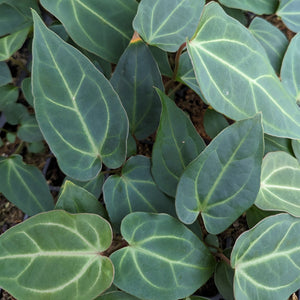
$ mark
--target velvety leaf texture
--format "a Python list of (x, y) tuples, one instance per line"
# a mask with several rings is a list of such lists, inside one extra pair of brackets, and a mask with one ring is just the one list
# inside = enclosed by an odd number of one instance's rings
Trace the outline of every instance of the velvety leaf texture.
[(193, 223), (197, 218), (199, 213), (201, 213), (207, 231), (213, 234), (217, 234), (222, 232), (246, 210), (253, 204), (259, 191), (261, 167), (263, 151), (263, 135), (260, 115), (257, 115), (253, 118), (237, 122), (221, 132), (197, 158), (189, 164), (180, 179), (177, 190), (176, 197), (176, 210), (180, 220), (187, 224)]
[[(126, 142), (128, 131), (128, 119), (118, 96), (106, 78), (92, 65), (90, 61), (77, 50), (65, 42), (52, 32), (43, 24), (38, 15), (34, 13), (35, 34), (33, 44), (33, 71), (32, 80), (34, 99), (34, 103), (37, 119), (42, 132), (53, 153), (57, 157), (60, 168), (69, 176), (79, 180), (86, 181), (96, 176), (102, 168), (102, 161), (110, 168), (116, 168), (123, 164), (126, 154)], [(53, 85), (53, 81), (61, 84)]]
[(299, 4), (300, 4), (299, 0), (280, 0), (280, 4), (278, 9), (276, 12), (277, 15), (282, 18), (282, 20), (287, 27), (291, 30), (295, 32), (299, 32), (300, 30), (300, 25)]
[(278, 0), (219, 0), (219, 2), (226, 6), (234, 8), (242, 9), (243, 10), (250, 11), (257, 14), (272, 14), (276, 11), (278, 4)]

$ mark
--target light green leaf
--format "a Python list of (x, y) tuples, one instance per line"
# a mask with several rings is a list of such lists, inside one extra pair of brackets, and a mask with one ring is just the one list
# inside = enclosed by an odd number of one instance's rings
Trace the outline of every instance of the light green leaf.
[(110, 257), (116, 269), (114, 284), (121, 289), (135, 296), (145, 299), (153, 300), (162, 299), (171, 300), (186, 297), (191, 294), (206, 282), (214, 270), (215, 262), (213, 257), (203, 243), (195, 235), (176, 219), (170, 216), (163, 214), (153, 214), (137, 212), (125, 217), (122, 222), (121, 229), (123, 237), (130, 245), (113, 253)]
[(18, 129), (18, 130), (17, 134), (20, 139), (27, 142), (33, 142), (42, 141), (44, 138), (41, 132), (37, 122), (35, 116), (31, 115), (26, 118), (21, 119), (21, 125)]
[(237, 122), (224, 130), (219, 134), (193, 162), (191, 162), (182, 175), (179, 182), (176, 195), (176, 210), (180, 220), (187, 224), (193, 223), (201, 212), (201, 214), (206, 228), (209, 233), (218, 234), (225, 230), (231, 224), (245, 211), (253, 204), (259, 191), (261, 167), (263, 151), (263, 135), (260, 115), (257, 115), (253, 118)]
[(237, 21), (227, 16), (219, 5), (211, 1), (204, 10), (195, 38), (188, 43), (188, 49), (201, 90), (205, 98), (215, 110), (220, 112), (232, 119), (237, 120), (248, 118), (261, 111), (263, 115), (263, 124), (265, 133), (281, 137), (300, 138), (300, 111), (296, 104), (283, 87), (270, 64), (263, 48), (247, 29)]
[(159, 97), (153, 87), (164, 89), (159, 69), (147, 45), (138, 37), (137, 38), (133, 38), (128, 47), (122, 55), (118, 63), (111, 79), (111, 83), (114, 88), (120, 97), (129, 118), (130, 129), (130, 133), (135, 136), (138, 140), (142, 140), (146, 138), (156, 130), (158, 126), (161, 109)]
[(113, 280), (113, 266), (110, 259), (101, 255), (110, 245), (112, 240), (112, 233), (109, 223), (97, 215), (89, 214), (82, 214), (72, 215), (62, 211), (53, 211), (35, 216), (5, 232), (0, 238), (0, 285), (17, 299), (28, 300), (53, 299), (59, 300), (72, 299), (93, 299), (110, 286)]
[(199, 0), (195, 1), (191, 0), (143, 0), (139, 5), (137, 14), (133, 22), (133, 27), (148, 44), (156, 46), (166, 51), (171, 52), (177, 51), (181, 44), (185, 42), (186, 38), (191, 38), (198, 24), (204, 4), (204, 0)]
[(236, 8), (248, 11), (250, 11), (257, 14), (274, 14), (278, 5), (278, 0), (220, 0), (219, 2), (226, 6), (233, 8)]
[(31, 77), (27, 77), (22, 81), (21, 88), (24, 96), (27, 102), (33, 107), (34, 105), (34, 101), (31, 88), (32, 88), (31, 83)]
[(277, 211), (265, 211), (258, 208), (257, 206), (253, 205), (246, 211), (246, 218), (249, 229), (250, 228), (254, 227), (256, 224), (265, 218), (275, 214), (281, 213)]
[(213, 138), (219, 134), (222, 130), (229, 126), (229, 124), (225, 117), (221, 114), (211, 109), (208, 109), (205, 111), (203, 123), (205, 130), (206, 133), (212, 138)]
[(96, 0), (67, 0), (63, 1), (41, 0), (41, 4), (56, 17), (62, 22), (71, 38), (80, 46), (90, 51), (111, 62), (116, 63), (128, 44), (133, 33), (132, 25), (132, 21), (136, 13), (137, 3), (135, 0), (104, 0), (100, 1)]
[(161, 118), (154, 145), (152, 155), (152, 174), (155, 181), (159, 188), (165, 193), (173, 197), (175, 197), (177, 185), (180, 177), (184, 170), (191, 161), (198, 156), (205, 147), (203, 140), (197, 132), (190, 119), (182, 110), (177, 107), (175, 103), (162, 92), (157, 90), (162, 102), (162, 111)]
[(236, 241), (231, 257), (231, 263), (233, 268), (235, 268), (234, 285), (234, 293), (236, 299), (250, 300), (273, 299), (286, 299), (300, 287), (300, 258), (299, 253), (300, 241), (299, 237), (300, 225), (300, 219), (291, 216), (287, 214), (280, 214), (278, 215), (269, 217), (265, 219), (256, 226), (243, 234)]
[(137, 298), (124, 292), (120, 291), (114, 291), (103, 294), (95, 299), (96, 300), (139, 300), (139, 298)]
[(8, 60), (11, 56), (13, 54), (22, 47), (26, 39), (28, 34), (31, 27), (27, 27), (7, 36), (0, 38), (0, 61)]
[(18, 88), (13, 85), (9, 84), (0, 87), (0, 110), (4, 110), (5, 108), (11, 104), (16, 102), (18, 98), (19, 93)]
[(278, 210), (290, 213), (291, 214), (300, 217), (300, 190), (299, 186), (300, 176), (300, 166), (298, 160), (286, 152), (279, 151), (267, 154), (263, 161), (261, 179), (261, 187), (255, 203), (258, 207), (264, 210)]
[(123, 167), (121, 175), (114, 175), (109, 177), (106, 181), (103, 187), (104, 200), (111, 222), (118, 231), (122, 220), (127, 214), (135, 211), (154, 212), (163, 212), (175, 215), (175, 209), (173, 201), (159, 190), (152, 178), (150, 171), (150, 159), (143, 156), (134, 156), (129, 159)]
[[(86, 181), (96, 176), (102, 168), (102, 162), (109, 168), (116, 168), (122, 165), (126, 155), (126, 142), (128, 131), (128, 122), (126, 114), (118, 96), (106, 78), (76, 49), (66, 43), (55, 34), (46, 28), (36, 13), (34, 13), (35, 34), (33, 42), (33, 72), (32, 79), (35, 109), (38, 122), (42, 132), (53, 153), (57, 158), (62, 171), (71, 177), (79, 180)], [(53, 82), (61, 82), (58, 85), (49, 84)]]
[(285, 35), (276, 27), (264, 19), (257, 17), (250, 23), (249, 29), (254, 36), (261, 44), (264, 48), (275, 71), (279, 74), (283, 58), (284, 55), (289, 43)]
[(291, 146), (291, 141), (290, 139), (280, 138), (272, 136), (266, 134), (264, 135), (265, 147), (265, 154), (269, 152), (282, 151), (284, 151), (293, 155), (292, 144)]
[(296, 100), (298, 105), (300, 102), (300, 54), (299, 50), (300, 44), (300, 33), (298, 33), (291, 41), (286, 52), (282, 63), (281, 74), (280, 74), (282, 82), (284, 86), (287, 90)]
[(83, 188), (67, 180), (64, 184), (60, 195), (55, 207), (55, 209), (62, 209), (68, 212), (73, 213), (92, 213), (97, 214), (103, 217), (107, 216), (106, 212), (102, 204), (98, 201), (96, 197), (89, 192)]
[(12, 78), (9, 67), (8, 66), (5, 62), (0, 62), (0, 87), (5, 85), (11, 82), (12, 80)]
[(300, 30), (300, 19), (299, 4), (300, 4), (299, 0), (280, 0), (280, 3), (277, 11), (276, 12), (277, 15), (282, 18), (282, 20), (287, 27), (291, 30), (295, 32), (299, 32)]
[(22, 162), (22, 157), (18, 155), (14, 155), (0, 161), (0, 192), (11, 202), (24, 212), (30, 216), (41, 212), (53, 209), (54, 203), (45, 179), (40, 171), (36, 167), (27, 165)]

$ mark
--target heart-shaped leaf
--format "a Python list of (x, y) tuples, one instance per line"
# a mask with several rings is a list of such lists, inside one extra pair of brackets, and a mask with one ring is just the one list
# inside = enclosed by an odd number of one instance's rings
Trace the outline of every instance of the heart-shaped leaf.
[(263, 112), (263, 124), (265, 132), (271, 135), (300, 139), (300, 111), (294, 100), (286, 91), (275, 73), (263, 48), (260, 44), (246, 28), (237, 21), (228, 16), (216, 2), (210, 2), (205, 8), (195, 36), (187, 45), (201, 91), (210, 105), (216, 110), (235, 120), (239, 120), (251, 117), (258, 112)]
[(240, 9), (250, 11), (257, 14), (272, 14), (276, 11), (278, 4), (278, 0), (219, 0), (219, 2), (226, 6)]
[(21, 119), (21, 124), (18, 130), (17, 134), (20, 139), (27, 142), (34, 142), (41, 141), (44, 139), (37, 122), (35, 116), (31, 115), (27, 116), (29, 117)]
[(90, 214), (82, 214), (72, 215), (62, 211), (53, 211), (35, 216), (10, 229), (0, 237), (0, 285), (15, 297), (19, 299), (29, 300), (52, 299), (93, 299), (112, 284), (114, 271), (113, 266), (109, 258), (102, 256), (102, 252), (110, 246), (112, 239), (112, 233), (109, 223), (99, 216)]
[(130, 245), (115, 252), (110, 256), (116, 269), (114, 284), (121, 289), (131, 294), (144, 299), (154, 300), (161, 299), (171, 300), (185, 297), (191, 294), (198, 288), (206, 282), (214, 270), (215, 264), (214, 258), (204, 244), (189, 230), (184, 225), (174, 218), (168, 215), (162, 214), (153, 214), (137, 212), (125, 217), (122, 222), (121, 229), (123, 237)]
[(54, 203), (45, 179), (40, 171), (36, 167), (27, 165), (22, 162), (22, 157), (18, 155), (14, 155), (0, 161), (0, 192), (11, 202), (17, 206), (24, 212), (30, 216), (42, 212), (50, 210), (54, 208)]
[(261, 167), (263, 152), (263, 134), (260, 115), (257, 115), (253, 118), (237, 122), (221, 132), (197, 158), (189, 164), (180, 179), (177, 190), (176, 197), (176, 210), (180, 220), (187, 224), (193, 223), (197, 218), (199, 213), (201, 213), (207, 231), (213, 234), (217, 234), (223, 231), (231, 224), (245, 211), (253, 204), (259, 191)]
[[(117, 168), (124, 162), (126, 154), (126, 142), (128, 131), (128, 122), (126, 114), (118, 96), (106, 78), (93, 66), (89, 60), (76, 49), (66, 43), (44, 25), (38, 15), (34, 13), (33, 64), (32, 82), (36, 114), (39, 125), (44, 136), (52, 151), (57, 158), (62, 171), (71, 177), (79, 180), (86, 181), (96, 176), (102, 168), (102, 161), (110, 168)], [(61, 83), (53, 86), (52, 82)]]
[(299, 32), (300, 30), (300, 26), (299, 5), (299, 0), (280, 0), (280, 3), (277, 11), (276, 12), (277, 15), (282, 18), (282, 20), (287, 27), (291, 30), (295, 32)]
[(232, 266), (235, 270), (234, 283), (234, 293), (236, 299), (250, 300), (273, 299), (286, 299), (300, 287), (300, 258), (299, 254), (300, 242), (299, 236), (300, 228), (300, 219), (291, 216), (287, 214), (280, 214), (278, 215), (269, 217), (260, 222), (258, 225), (241, 235), (237, 240), (233, 249), (231, 257), (231, 262)]
[(137, 3), (135, 0), (87, 0), (67, 0), (61, 1), (41, 0), (41, 4), (56, 17), (62, 22), (71, 38), (79, 45), (91, 52), (96, 54), (110, 62), (117, 63), (119, 58), (129, 43), (133, 32), (132, 25), (132, 21), (136, 13)]
[(277, 210), (284, 211), (296, 216), (300, 217), (300, 190), (299, 186), (300, 176), (300, 166), (298, 160), (289, 154), (285, 152), (278, 151), (267, 154), (263, 161), (261, 179), (261, 187), (255, 203), (258, 207), (264, 210)]
[(177, 107), (175, 103), (162, 92), (157, 90), (162, 102), (162, 112), (159, 127), (157, 132), (152, 154), (152, 174), (159, 188), (168, 195), (175, 197), (177, 185), (180, 177), (187, 165), (195, 158), (196, 158), (205, 147), (203, 140), (197, 132), (191, 121), (185, 113)]
[(146, 43), (157, 46), (166, 51), (173, 52), (177, 51), (180, 45), (185, 42), (186, 38), (190, 38), (193, 34), (199, 21), (204, 4), (204, 0), (199, 0), (195, 1), (191, 0), (143, 0), (139, 5), (137, 14), (133, 22), (134, 29), (142, 36)]

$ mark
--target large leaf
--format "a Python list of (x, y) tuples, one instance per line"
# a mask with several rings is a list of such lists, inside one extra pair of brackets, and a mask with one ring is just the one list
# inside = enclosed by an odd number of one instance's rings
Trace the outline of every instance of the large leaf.
[(300, 111), (296, 104), (283, 87), (275, 73), (263, 48), (247, 29), (237, 21), (227, 16), (217, 3), (211, 2), (205, 7), (196, 35), (188, 44), (188, 49), (202, 93), (213, 108), (235, 120), (248, 118), (261, 111), (263, 115), (263, 123), (265, 132), (271, 135), (294, 138), (300, 138)]
[(139, 5), (137, 14), (133, 22), (133, 27), (142, 37), (148, 44), (157, 46), (166, 51), (173, 52), (177, 51), (180, 45), (185, 42), (186, 38), (190, 38), (193, 34), (199, 21), (204, 4), (204, 0), (199, 0), (195, 1), (191, 0), (143, 0)]
[(279, 73), (281, 66), (284, 54), (286, 50), (289, 43), (285, 35), (276, 27), (264, 19), (257, 17), (250, 23), (249, 29), (255, 37), (263, 46), (276, 73)]
[(269, 217), (259, 223), (257, 226), (241, 235), (236, 242), (231, 257), (231, 263), (233, 268), (235, 268), (234, 285), (234, 293), (236, 299), (250, 300), (273, 299), (286, 299), (300, 287), (300, 258), (299, 254), (300, 242), (299, 236), (300, 226), (300, 219), (291, 216), (287, 214), (280, 214), (278, 215)]
[(131, 23), (136, 13), (137, 3), (135, 0), (104, 0), (100, 1), (96, 0), (67, 0), (63, 1), (41, 0), (41, 4), (62, 22), (71, 38), (80, 46), (98, 55), (108, 61), (116, 63), (130, 41), (133, 31)]
[(187, 165), (195, 158), (196, 158), (205, 147), (203, 140), (197, 132), (190, 119), (182, 110), (177, 107), (175, 103), (159, 90), (157, 90), (162, 102), (162, 111), (159, 128), (157, 132), (152, 154), (152, 175), (158, 186), (162, 191), (171, 196), (175, 197), (177, 185), (180, 177)]
[(121, 175), (114, 175), (109, 177), (106, 181), (103, 187), (104, 200), (111, 222), (118, 231), (122, 220), (129, 213), (137, 211), (152, 212), (163, 212), (175, 215), (175, 209), (173, 201), (159, 190), (152, 178), (150, 171), (150, 159), (143, 156), (136, 156), (130, 158), (123, 167)]
[[(96, 176), (101, 169), (102, 161), (110, 168), (116, 168), (123, 164), (126, 154), (126, 142), (128, 131), (128, 122), (126, 114), (118, 96), (106, 78), (76, 49), (66, 43), (55, 34), (46, 28), (36, 13), (34, 13), (34, 30), (35, 34), (33, 42), (33, 72), (32, 79), (35, 109), (38, 122), (42, 132), (53, 153), (54, 153), (63, 172), (76, 179), (86, 181)], [(53, 82), (60, 83), (53, 86)]]
[(134, 36), (130, 44), (121, 57), (111, 79), (111, 83), (114, 88), (120, 97), (129, 118), (130, 129), (130, 133), (140, 140), (145, 139), (156, 130), (159, 122), (161, 107), (159, 98), (153, 86), (163, 89), (163, 85), (160, 72), (156, 63), (147, 45), (138, 37)]
[(54, 203), (45, 179), (40, 171), (36, 167), (27, 165), (22, 162), (22, 157), (18, 155), (14, 155), (0, 161), (0, 192), (11, 202), (17, 206), (24, 212), (30, 216), (41, 212), (53, 209)]
[(0, 237), (0, 285), (18, 299), (28, 300), (53, 299), (93, 299), (112, 284), (113, 276), (113, 266), (110, 259), (101, 255), (110, 245), (112, 240), (112, 233), (109, 223), (100, 217), (92, 214), (82, 214), (72, 215), (62, 211), (53, 211), (46, 213), (40, 214), (10, 229)]
[(278, 0), (219, 0), (219, 2), (226, 6), (234, 8), (236, 8), (253, 12), (257, 14), (272, 14), (275, 12), (278, 5)]
[(9, 67), (8, 66), (5, 62), (0, 62), (0, 87), (9, 83), (12, 81), (12, 78)]
[(184, 223), (189, 224), (193, 223), (197, 218), (199, 213), (201, 213), (207, 231), (213, 234), (217, 234), (223, 231), (231, 224), (246, 210), (253, 204), (259, 191), (261, 167), (263, 151), (263, 135), (260, 115), (257, 115), (253, 118), (240, 121), (223, 130), (195, 160), (187, 167), (179, 181), (176, 197), (176, 210), (179, 217)]
[(300, 30), (300, 23), (299, 4), (300, 4), (299, 0), (280, 0), (280, 4), (278, 9), (275, 13), (280, 17), (281, 17), (286, 26), (291, 30), (295, 32), (299, 32)]
[(255, 202), (256, 206), (264, 210), (277, 210), (284, 211), (296, 216), (300, 217), (300, 190), (299, 186), (300, 176), (300, 166), (298, 160), (289, 154), (285, 152), (278, 151), (267, 154), (263, 161), (261, 179), (261, 187), (257, 198)]
[(281, 74), (281, 79), (284, 86), (296, 100), (299, 105), (300, 101), (300, 54), (299, 50), (300, 44), (300, 33), (298, 33), (291, 41), (285, 55), (282, 63)]
[(144, 299), (154, 300), (161, 299), (171, 300), (185, 297), (191, 294), (198, 288), (206, 282), (214, 270), (215, 262), (213, 257), (201, 241), (189, 230), (181, 223), (173, 217), (163, 214), (153, 214), (137, 212), (129, 215), (122, 220), (121, 230), (123, 237), (130, 245), (115, 252), (110, 256), (116, 269), (114, 284), (121, 289), (131, 294)]

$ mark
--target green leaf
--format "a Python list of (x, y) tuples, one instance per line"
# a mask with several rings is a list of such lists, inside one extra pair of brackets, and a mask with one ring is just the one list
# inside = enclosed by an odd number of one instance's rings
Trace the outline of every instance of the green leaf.
[(292, 148), (293, 152), (300, 163), (300, 140), (292, 140)]
[(12, 80), (12, 78), (9, 67), (8, 66), (5, 62), (0, 62), (0, 87), (5, 85), (11, 82)]
[(265, 219), (256, 226), (243, 234), (236, 241), (231, 257), (231, 263), (233, 268), (235, 268), (234, 285), (234, 293), (236, 299), (250, 300), (273, 299), (286, 299), (300, 287), (300, 271), (299, 253), (300, 241), (299, 237), (300, 225), (300, 219), (291, 216), (287, 214), (280, 214), (278, 215), (269, 217)]
[(31, 115), (26, 118), (21, 119), (21, 125), (18, 129), (18, 130), (17, 134), (20, 139), (27, 142), (34, 142), (41, 141), (44, 139), (37, 122), (35, 116)]
[(45, 146), (43, 142), (41, 141), (38, 142), (28, 143), (27, 146), (29, 152), (34, 153), (41, 153), (45, 151)]
[(41, 212), (53, 209), (54, 203), (45, 179), (40, 171), (36, 167), (27, 165), (22, 162), (22, 157), (18, 155), (14, 155), (0, 161), (0, 192), (11, 202), (24, 212), (30, 216)]
[(0, 87), (0, 110), (5, 110), (5, 108), (11, 104), (16, 102), (18, 98), (19, 93), (18, 88), (13, 85), (9, 84), (10, 85), (5, 85)]
[[(121, 166), (126, 156), (126, 142), (128, 131), (128, 120), (119, 98), (106, 78), (76, 49), (66, 43), (55, 34), (46, 28), (36, 13), (34, 13), (35, 36), (33, 42), (33, 73), (32, 78), (35, 110), (38, 122), (42, 132), (53, 153), (57, 157), (59, 165), (63, 172), (75, 179), (86, 181), (96, 176), (102, 168), (102, 162), (109, 168), (117, 168)], [(60, 82), (59, 86), (50, 84), (52, 82)]]
[(284, 86), (287, 90), (296, 100), (298, 105), (300, 102), (300, 70), (299, 66), (300, 56), (299, 52), (300, 42), (300, 32), (292, 39), (285, 54), (284, 58), (282, 63), (281, 74), (280, 74), (282, 82)]
[(6, 134), (6, 139), (7, 139), (9, 143), (15, 143), (16, 139), (16, 134), (12, 133), (11, 134), (10, 132)]
[(32, 88), (31, 83), (31, 77), (27, 77), (29, 78), (26, 78), (22, 81), (21, 88), (24, 96), (27, 102), (33, 107), (34, 105), (34, 101), (31, 88)]
[(131, 134), (128, 135), (127, 144), (127, 157), (130, 157), (137, 154), (137, 145), (135, 140)]
[(76, 185), (70, 181), (67, 180), (64, 184), (59, 198), (56, 204), (55, 209), (62, 209), (68, 212), (73, 213), (92, 213), (97, 214), (103, 217), (106, 217), (106, 212), (102, 204), (98, 201), (96, 197), (82, 187)]
[(148, 44), (156, 46), (166, 51), (171, 52), (177, 51), (180, 45), (185, 42), (186, 38), (190, 38), (193, 34), (197, 26), (204, 4), (204, 0), (199, 0), (195, 1), (191, 0), (143, 0), (139, 5), (137, 14), (133, 22), (133, 27)]
[(265, 154), (269, 152), (282, 151), (284, 151), (293, 155), (292, 144), (291, 146), (291, 141), (290, 139), (280, 138), (272, 136), (266, 134), (264, 135), (265, 147)]
[(149, 46), (149, 48), (153, 56), (157, 63), (160, 70), (161, 74), (168, 77), (172, 77), (173, 73), (172, 69), (171, 69), (169, 61), (167, 52), (164, 51), (157, 47), (153, 46)]
[(193, 223), (197, 218), (200, 212), (208, 233), (217, 234), (223, 231), (230, 225), (245, 211), (253, 204), (259, 191), (261, 166), (263, 151), (263, 135), (260, 115), (257, 115), (253, 118), (237, 122), (224, 130), (219, 134), (193, 162), (191, 162), (182, 175), (179, 182), (176, 195), (176, 210), (180, 220), (187, 224)]
[(32, 27), (27, 27), (7, 36), (0, 38), (0, 61), (3, 61), (9, 59), (15, 52), (21, 48), (24, 43), (31, 28)]
[(300, 176), (300, 166), (298, 160), (286, 152), (279, 151), (267, 154), (263, 161), (261, 179), (261, 187), (255, 203), (258, 207), (264, 210), (278, 210), (290, 213), (291, 214), (300, 217), (300, 190), (299, 186)]
[(201, 90), (205, 98), (215, 110), (220, 112), (232, 119), (237, 120), (248, 118), (261, 111), (263, 115), (263, 124), (265, 132), (271, 135), (300, 139), (300, 112), (294, 100), (289, 96), (276, 75), (263, 48), (247, 29), (237, 21), (227, 16), (217, 3), (211, 2), (205, 8), (196, 34), (194, 39), (188, 43), (188, 49)]
[(275, 214), (281, 213), (277, 211), (265, 211), (258, 208), (257, 206), (253, 205), (246, 211), (246, 218), (249, 229), (250, 228), (254, 227), (256, 224), (265, 218)]
[(278, 5), (278, 0), (219, 0), (219, 2), (226, 6), (233, 8), (236, 8), (248, 11), (250, 11), (257, 14), (271, 14), (275, 13), (276, 10)]
[(120, 97), (129, 118), (130, 129), (130, 133), (140, 140), (142, 140), (146, 138), (156, 130), (159, 122), (161, 107), (159, 97), (153, 87), (164, 88), (162, 81), (160, 72), (156, 63), (147, 45), (139, 38), (133, 38), (130, 44), (121, 57), (111, 79), (111, 83), (114, 88)]
[(127, 214), (137, 211), (152, 212), (163, 212), (175, 215), (174, 202), (159, 190), (152, 178), (150, 171), (150, 158), (138, 155), (130, 158), (123, 167), (121, 175), (114, 175), (109, 177), (106, 181), (103, 187), (104, 200), (112, 224), (118, 231), (122, 220)]
[(282, 18), (282, 20), (287, 27), (291, 30), (295, 32), (299, 32), (300, 31), (300, 27), (299, 6), (299, 0), (280, 0), (280, 3), (277, 11), (276, 12), (277, 15)]
[(124, 292), (120, 291), (114, 291), (103, 294), (95, 299), (96, 300), (137, 300), (140, 298), (137, 298)]
[(182, 298), (191, 294), (206, 282), (214, 270), (215, 262), (213, 257), (203, 243), (195, 235), (176, 219), (170, 216), (163, 214), (153, 214), (137, 212), (125, 217), (122, 222), (121, 229), (123, 237), (130, 245), (113, 253), (110, 257), (116, 269), (114, 284), (119, 288), (135, 296), (145, 299), (153, 300), (162, 299), (170, 300)]
[(246, 16), (245, 11), (239, 9), (231, 8), (226, 6), (222, 6), (222, 7), (226, 13), (227, 14), (233, 18), (237, 20), (242, 24), (246, 27), (249, 22), (248, 23), (248, 18)]
[(205, 144), (193, 125), (190, 119), (182, 110), (177, 107), (175, 103), (162, 92), (157, 90), (162, 102), (162, 112), (159, 127), (157, 132), (152, 154), (152, 174), (155, 181), (159, 188), (165, 193), (175, 198), (177, 183), (178, 185), (179, 178), (189, 163), (200, 154), (201, 151), (205, 148)]
[(29, 117), (29, 114), (27, 108), (23, 105), (19, 103), (11, 103), (7, 105), (4, 107), (3, 112), (7, 120), (7, 122), (11, 124), (12, 125), (17, 125), (22, 122), (22, 120)]
[(110, 286), (113, 280), (113, 266), (109, 258), (102, 256), (102, 252), (110, 246), (112, 239), (112, 233), (109, 223), (97, 215), (87, 214), (72, 215), (62, 211), (53, 211), (35, 216), (5, 232), (0, 238), (0, 285), (16, 298), (26, 300), (54, 299), (58, 300), (73, 299), (93, 299)]
[(103, 1), (93, 0), (86, 1), (78, 0), (55, 1), (49, 0), (41, 0), (41, 4), (56, 17), (62, 22), (71, 38), (79, 45), (91, 52), (111, 62), (116, 63), (128, 44), (133, 33), (132, 25), (132, 21), (136, 13), (137, 3), (135, 0), (101, 0)]
[(229, 124), (225, 117), (221, 114), (213, 110), (209, 109), (208, 109), (205, 111), (203, 123), (205, 130), (206, 133), (212, 138), (213, 138), (219, 134), (222, 130), (229, 126)]
[(261, 44), (264, 48), (275, 71), (279, 74), (283, 58), (284, 55), (289, 43), (285, 35), (276, 27), (264, 19), (257, 17), (250, 23), (249, 29), (254, 36)]

